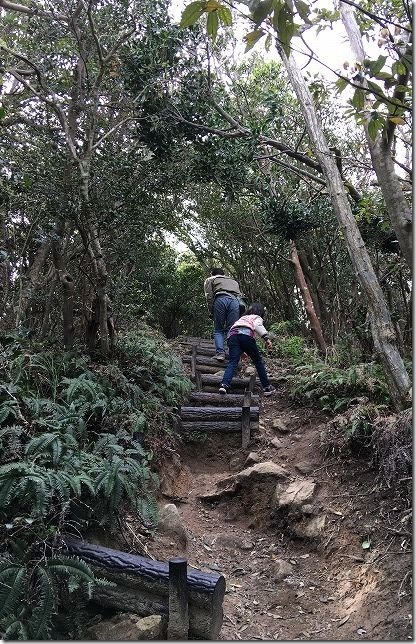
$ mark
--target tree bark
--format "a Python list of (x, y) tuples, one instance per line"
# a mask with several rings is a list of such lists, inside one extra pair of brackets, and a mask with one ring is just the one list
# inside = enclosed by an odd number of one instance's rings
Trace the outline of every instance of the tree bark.
[(353, 215), (339, 171), (331, 153), (316, 112), (312, 97), (301, 72), (291, 54), (288, 58), (278, 44), (278, 50), (287, 71), (290, 81), (299, 101), (311, 141), (315, 149), (316, 155), (323, 169), (332, 205), (345, 239), (350, 258), (368, 305), (371, 328), (375, 349), (379, 354), (394, 405), (400, 410), (409, 400), (410, 380), (396, 344), (394, 331), (389, 311), (382, 290), (378, 281), (359, 229)]
[(40, 283), (41, 272), (51, 249), (51, 240), (48, 238), (43, 241), (37, 251), (34, 259), (26, 274), (22, 277), (16, 319), (16, 327), (19, 327), (25, 319), (30, 302), (38, 288)]
[[(373, 140), (369, 135), (367, 123), (365, 123), (364, 128), (372, 162), (391, 222), (404, 257), (411, 270), (412, 268), (412, 212), (402, 189), (399, 178), (396, 174), (390, 146), (391, 137), (388, 137), (387, 128)], [(366, 56), (359, 27), (356, 21), (353, 8), (347, 4), (341, 1), (339, 5), (340, 14), (351, 45), (352, 50), (357, 61), (362, 64)]]
[(311, 328), (314, 339), (321, 353), (326, 354), (327, 348), (326, 343), (324, 339), (320, 322), (317, 316), (311, 295), (300, 263), (296, 246), (293, 240), (290, 245), (291, 251), (291, 259), (294, 270), (295, 280), (301, 294), (304, 303), (305, 309)]

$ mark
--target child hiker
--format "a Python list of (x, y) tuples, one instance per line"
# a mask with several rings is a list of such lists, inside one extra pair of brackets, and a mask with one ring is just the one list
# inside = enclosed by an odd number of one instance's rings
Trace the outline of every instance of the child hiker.
[(229, 349), (229, 363), (225, 370), (222, 382), (219, 389), (219, 394), (226, 394), (230, 386), (233, 377), (237, 369), (241, 355), (245, 353), (251, 358), (256, 368), (263, 390), (264, 396), (271, 396), (276, 390), (269, 382), (266, 371), (265, 366), (255, 340), (256, 336), (263, 339), (268, 349), (272, 349), (272, 343), (268, 336), (268, 333), (263, 323), (263, 319), (265, 314), (265, 307), (259, 303), (253, 303), (249, 307), (246, 315), (239, 318), (232, 326), (227, 336), (227, 342)]

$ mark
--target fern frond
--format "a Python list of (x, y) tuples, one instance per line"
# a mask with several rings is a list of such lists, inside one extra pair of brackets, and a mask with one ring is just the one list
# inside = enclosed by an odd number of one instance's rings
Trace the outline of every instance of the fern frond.
[(37, 604), (33, 610), (29, 623), (30, 630), (32, 635), (31, 639), (38, 640), (49, 639), (52, 617), (56, 610), (56, 599), (52, 581), (49, 576), (48, 572), (43, 567), (39, 566), (36, 570), (37, 581), (36, 588)]
[(19, 605), (26, 574), (26, 570), (22, 565), (11, 563), (0, 564), (0, 618), (10, 614), (14, 614)]

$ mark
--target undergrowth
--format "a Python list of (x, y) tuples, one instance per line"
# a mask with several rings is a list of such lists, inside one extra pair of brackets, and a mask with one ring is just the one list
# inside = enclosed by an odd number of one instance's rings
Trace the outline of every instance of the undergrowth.
[(93, 363), (86, 356), (55, 351), (11, 335), (0, 337), (0, 620), (0, 629), (3, 639), (54, 639), (56, 620), (66, 595), (91, 595), (94, 584), (101, 583), (84, 562), (64, 555), (59, 535), (70, 534), (78, 536), (95, 526), (111, 527), (122, 509), (133, 511), (150, 528), (156, 519), (155, 492), (159, 481), (152, 470), (155, 449), (172, 441), (172, 406), (178, 404), (190, 388), (190, 382), (184, 375), (179, 359), (170, 355), (161, 337), (147, 328), (136, 333), (130, 332), (121, 338), (114, 360), (108, 364)]
[(311, 346), (303, 337), (292, 334), (294, 330), (289, 323), (282, 322), (269, 327), (276, 337), (274, 341), (274, 355), (283, 359), (290, 367), (289, 373), (285, 378), (292, 398), (300, 403), (311, 402), (318, 405), (322, 410), (337, 415), (335, 419), (329, 423), (323, 439), (323, 447), (325, 451), (348, 449), (355, 452), (370, 449), (374, 441), (373, 433), (377, 431), (378, 421), (387, 414), (391, 403), (387, 384), (381, 366), (375, 362), (359, 362), (359, 356), (348, 354), (342, 341), (331, 349), (323, 359), (316, 348)]

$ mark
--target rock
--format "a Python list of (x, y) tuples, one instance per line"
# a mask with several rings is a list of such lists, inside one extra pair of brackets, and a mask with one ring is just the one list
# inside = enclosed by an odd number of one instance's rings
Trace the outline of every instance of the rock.
[(305, 515), (309, 516), (313, 514), (314, 514), (315, 510), (314, 506), (311, 504), (306, 504), (301, 507), (301, 512)]
[(166, 627), (166, 617), (164, 620), (161, 615), (152, 615), (147, 617), (141, 618), (137, 615), (131, 614), (120, 614), (108, 620), (104, 620), (88, 629), (88, 632), (94, 640), (107, 641), (152, 640), (159, 640), (164, 639), (164, 631)]
[(300, 441), (302, 439), (302, 435), (300, 434), (292, 434), (291, 436), (292, 440), (296, 441)]
[(212, 543), (214, 547), (230, 549), (235, 550), (251, 550), (254, 546), (253, 542), (247, 539), (243, 539), (237, 535), (226, 533), (220, 534), (216, 537), (214, 539)]
[(317, 538), (321, 535), (324, 529), (326, 520), (326, 515), (322, 515), (312, 518), (311, 520), (302, 522), (293, 526), (292, 527), (294, 533), (299, 537), (304, 538), (308, 538), (312, 539)]
[(249, 377), (256, 374), (256, 369), (255, 367), (250, 365), (251, 366), (247, 366), (244, 372), (244, 375), (248, 377)]
[(276, 438), (273, 439), (270, 444), (277, 449), (282, 447), (283, 445), (283, 444), (282, 440), (276, 437)]
[(295, 469), (296, 469), (302, 474), (308, 474), (312, 472), (315, 466), (311, 463), (302, 461), (296, 464), (295, 465)]
[(246, 460), (244, 464), (244, 467), (246, 467), (256, 463), (259, 463), (260, 461), (260, 455), (255, 452), (250, 452), (248, 455)]
[(282, 420), (278, 419), (274, 419), (272, 423), (272, 425), (273, 429), (277, 430), (283, 433), (287, 433), (291, 431), (290, 430), (287, 426)]
[(280, 489), (276, 489), (276, 494), (275, 499), (279, 507), (288, 506), (295, 506), (297, 507), (303, 505), (313, 496), (316, 485), (312, 479), (298, 479), (293, 482), (281, 493)]
[(275, 581), (279, 582), (293, 573), (293, 566), (287, 561), (279, 559), (269, 562), (268, 573)]
[(188, 537), (185, 529), (181, 521), (178, 510), (175, 504), (166, 504), (159, 513), (159, 518), (157, 527), (157, 531), (176, 536), (182, 546), (186, 548), (188, 540)]
[(250, 467), (245, 469), (238, 474), (236, 476), (237, 481), (241, 482), (250, 478), (256, 478), (271, 477), (279, 479), (284, 479), (288, 478), (288, 474), (286, 470), (280, 466), (271, 461), (267, 461), (258, 463)]

